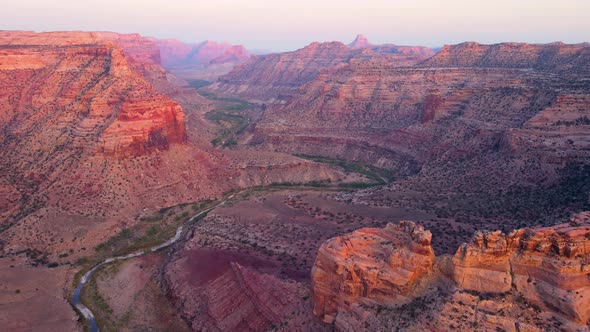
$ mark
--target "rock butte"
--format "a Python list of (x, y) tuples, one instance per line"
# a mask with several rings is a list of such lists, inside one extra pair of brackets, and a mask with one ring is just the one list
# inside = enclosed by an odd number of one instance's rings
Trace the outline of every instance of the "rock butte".
[[(33, 116), (47, 118), (52, 112), (63, 129), (71, 131), (79, 146), (91, 136), (99, 136), (94, 148), (98, 152), (118, 156), (141, 155), (150, 150), (169, 148), (170, 144), (187, 142), (183, 109), (174, 101), (155, 90), (136, 69), (140, 67), (142, 71), (150, 71), (145, 66), (158, 66), (159, 52), (148, 43), (147, 52), (143, 52), (141, 40), (137, 34), (122, 38), (110, 33), (45, 34), (4, 32), (0, 34), (0, 44), (5, 45), (0, 56), (0, 68), (4, 73), (1, 85), (12, 89), (7, 91), (5, 121), (14, 121), (37, 109)], [(25, 135), (26, 128), (16, 132), (16, 137)], [(28, 94), (17, 96), (23, 87), (27, 88)], [(124, 50), (133, 55), (128, 58)], [(43, 141), (56, 138), (43, 137)]]
[[(397, 307), (410, 303), (423, 294), (428, 283), (440, 285), (440, 278), (450, 281), (453, 286), (448, 291), (458, 296), (464, 291), (474, 291), (478, 294), (504, 294), (512, 292), (540, 310), (559, 313), (574, 323), (586, 326), (590, 321), (590, 211), (573, 217), (569, 223), (548, 227), (519, 229), (508, 235), (499, 232), (477, 232), (471, 243), (463, 244), (452, 258), (443, 256), (435, 259), (430, 245), (431, 237), (429, 232), (411, 222), (403, 221), (398, 225), (389, 224), (383, 229), (362, 229), (346, 235), (332, 239), (323, 244), (317, 256), (312, 275), (314, 303), (314, 313), (330, 323), (334, 322), (337, 330), (348, 330), (361, 320), (371, 318), (370, 309), (363, 314), (363, 306)], [(494, 327), (490, 319), (484, 329)]]
[(320, 316), (328, 323), (332, 323), (339, 309), (351, 304), (360, 302), (364, 299), (381, 303), (402, 301), (410, 297), (419, 280), (432, 272), (435, 256), (430, 244), (432, 235), (421, 227), (410, 221), (402, 221), (399, 225), (389, 224), (383, 229), (366, 228), (358, 230), (349, 235), (332, 239), (323, 244), (319, 250), (312, 273), (312, 283), (314, 298), (314, 313)]

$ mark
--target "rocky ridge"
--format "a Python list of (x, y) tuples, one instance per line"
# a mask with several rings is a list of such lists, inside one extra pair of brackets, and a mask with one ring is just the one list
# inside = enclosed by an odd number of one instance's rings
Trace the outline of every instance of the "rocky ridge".
[[(270, 105), (248, 138), (242, 142), (255, 148), (302, 154), (318, 154), (326, 157), (362, 162), (389, 169), (402, 170), (400, 176), (422, 172), (424, 181), (436, 185), (440, 181), (440, 189), (471, 190), (457, 187), (471, 181), (479, 183), (482, 191), (501, 188), (509, 184), (532, 185), (532, 179), (544, 179), (548, 184), (557, 179), (557, 171), (568, 164), (590, 160), (586, 98), (590, 93), (585, 66), (590, 48), (585, 44), (513, 45), (508, 43), (490, 46), (473, 44), (474, 51), (463, 44), (446, 48), (430, 59), (416, 64), (416, 57), (399, 54), (383, 54), (366, 49), (343, 64), (319, 72), (314, 79), (302, 85), (296, 98), (282, 104)], [(525, 178), (518, 171), (524, 163), (531, 166)], [(495, 177), (477, 175), (476, 169), (486, 169), (485, 174), (494, 173)], [(253, 67), (245, 64), (242, 73)], [(490, 182), (502, 178), (503, 184)], [(447, 181), (452, 178), (464, 181)]]
[[(216, 197), (233, 187), (266, 184), (270, 181), (312, 181), (327, 174), (331, 178), (334, 174), (321, 165), (313, 165), (293, 157), (259, 153), (244, 156), (231, 152), (216, 152), (210, 145), (213, 133), (202, 115), (208, 108), (208, 102), (194, 91), (176, 87), (168, 81), (168, 74), (159, 64), (157, 45), (138, 35), (122, 35), (111, 33), (74, 32), (38, 33), (22, 31), (2, 31), (0, 35), (0, 85), (2, 89), (0, 124), (1, 168), (0, 184), (2, 228), (12, 228), (4, 233), (6, 249), (12, 252), (28, 248), (35, 248), (50, 252), (99, 243), (121, 227), (120, 222), (129, 223), (141, 209), (156, 209), (184, 202)], [(78, 229), (66, 226), (77, 218), (82, 218), (89, 223), (77, 223)], [(56, 241), (55, 235), (60, 232), (60, 238), (76, 242), (72, 244)], [(60, 226), (47, 224), (46, 219), (61, 220)]]
[(350, 62), (363, 62), (372, 56), (385, 56), (390, 55), (389, 59), (398, 65), (412, 65), (431, 56), (434, 52), (427, 48), (390, 45), (373, 45), (360, 35), (355, 42), (348, 46), (340, 42), (327, 42), (321, 43), (315, 42), (301, 49), (292, 52), (255, 56), (247, 62), (235, 67), (230, 73), (221, 77), (208, 89), (217, 93), (235, 95), (257, 99), (269, 102), (283, 102), (298, 94), (298, 89), (305, 84), (315, 80), (324, 72), (329, 75)]
[[(573, 330), (587, 327), (590, 322), (590, 271), (589, 267), (590, 213), (582, 213), (573, 217), (569, 223), (548, 227), (519, 229), (507, 235), (500, 232), (477, 232), (471, 243), (464, 243), (453, 257), (439, 256), (434, 264), (434, 256), (430, 247), (430, 233), (410, 222), (402, 222), (397, 226), (390, 224), (384, 229), (364, 229), (326, 241), (319, 251), (312, 274), (315, 313), (328, 322), (334, 322), (337, 330), (350, 331), (363, 325), (384, 328), (397, 319), (380, 313), (389, 311), (400, 313), (431, 296), (437, 298), (436, 302), (425, 306), (421, 317), (428, 317), (437, 312), (444, 312), (464, 303), (466, 297), (479, 297), (481, 313), (479, 319), (475, 309), (475, 320), (483, 330), (492, 330), (497, 327), (509, 330), (518, 330), (518, 325), (535, 330), (540, 326), (546, 328), (553, 326), (551, 314), (559, 316), (562, 324)], [(431, 321), (421, 319), (413, 324), (411, 329), (428, 328), (434, 326), (457, 326), (458, 321), (444, 315), (434, 315)], [(543, 313), (540, 320), (530, 321), (526, 313), (527, 307)], [(406, 241), (391, 241), (391, 236), (401, 233), (407, 237)], [(504, 310), (507, 296), (514, 297), (510, 310)]]

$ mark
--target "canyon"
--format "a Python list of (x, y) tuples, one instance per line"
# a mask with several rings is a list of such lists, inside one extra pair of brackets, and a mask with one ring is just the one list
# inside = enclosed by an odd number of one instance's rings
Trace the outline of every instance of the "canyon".
[[(84, 262), (95, 255), (93, 249), (125, 229), (141, 228), (141, 216), (167, 207), (220, 198), (224, 192), (237, 188), (281, 182), (302, 182), (339, 178), (339, 174), (321, 165), (287, 155), (268, 152), (243, 154), (238, 151), (218, 151), (209, 143), (216, 134), (214, 127), (202, 117), (212, 104), (192, 89), (171, 84), (170, 74), (160, 66), (160, 51), (153, 42), (138, 35), (121, 35), (113, 33), (69, 32), (41, 33), (2, 31), (0, 35), (0, 82), (2, 88), (0, 127), (2, 131), (0, 173), (2, 232), (2, 280), (13, 280), (3, 284), (16, 309), (34, 305), (29, 301), (39, 301), (34, 291), (42, 285), (33, 283), (14, 294), (14, 270), (22, 278), (36, 273), (38, 265), (50, 266), (47, 273), (58, 278), (62, 284), (71, 281), (77, 270), (76, 261)], [(56, 311), (61, 312), (71, 331), (74, 312), (61, 295), (52, 295)], [(31, 326), (43, 323), (41, 314), (32, 313), (25, 318)], [(18, 328), (12, 323), (27, 324), (22, 321), (11, 321), (9, 316), (1, 315), (2, 326)]]
[[(0, 246), (0, 325), (11, 330), (74, 331), (87, 328), (68, 302), (81, 275), (103, 260), (81, 292), (81, 300), (93, 313), (101, 330), (256, 331), (469, 330), (500, 331), (585, 331), (590, 325), (590, 214), (590, 134), (590, 44), (461, 43), (435, 51), (427, 47), (372, 43), (361, 34), (349, 45), (339, 42), (314, 42), (294, 52), (252, 55), (242, 46), (210, 41), (191, 43), (109, 32), (54, 32), (0, 31)], [(178, 241), (159, 251), (148, 250), (174, 237), (179, 229)], [(133, 252), (141, 254), (127, 260), (107, 260)]]

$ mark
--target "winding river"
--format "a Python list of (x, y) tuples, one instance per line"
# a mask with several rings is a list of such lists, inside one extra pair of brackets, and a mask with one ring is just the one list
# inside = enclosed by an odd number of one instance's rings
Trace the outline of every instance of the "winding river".
[(94, 272), (99, 268), (104, 265), (112, 262), (141, 256), (151, 252), (154, 252), (167, 247), (178, 241), (183, 233), (184, 227), (187, 224), (191, 222), (195, 219), (226, 203), (229, 199), (233, 198), (236, 194), (233, 194), (218, 204), (212, 207), (202, 211), (188, 219), (186, 222), (178, 227), (174, 236), (165, 242), (149, 249), (141, 250), (125, 255), (108, 258), (92, 267), (89, 271), (84, 274), (77, 286), (72, 297), (72, 303), (84, 317), (87, 321), (89, 326), (90, 332), (98, 332), (99, 330), (95, 317), (91, 310), (82, 303), (80, 298), (81, 292), (90, 279)]

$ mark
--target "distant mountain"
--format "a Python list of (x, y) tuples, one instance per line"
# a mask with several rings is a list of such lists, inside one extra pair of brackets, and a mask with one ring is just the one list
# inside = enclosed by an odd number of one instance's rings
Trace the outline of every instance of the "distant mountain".
[(187, 67), (196, 66), (205, 66), (211, 64), (238, 63), (247, 60), (250, 56), (249, 52), (241, 45), (234, 45), (224, 42), (209, 41), (209, 40), (199, 43), (185, 43), (175, 39), (152, 39), (159, 47), (163, 66), (169, 68)]
[(359, 34), (352, 43), (348, 44), (348, 46), (352, 49), (357, 49), (368, 48), (373, 47), (373, 46), (364, 35), (360, 34)]
[(354, 50), (370, 49), (381, 53), (402, 54), (407, 54), (418, 55), (424, 57), (430, 57), (436, 54), (434, 50), (426, 47), (420, 46), (401, 46), (393, 44), (374, 44), (370, 43), (368, 39), (363, 35), (359, 33), (352, 43), (348, 44), (348, 47)]

